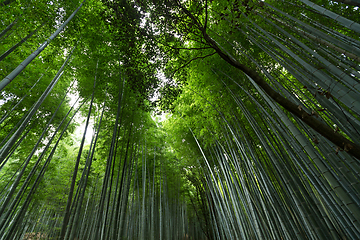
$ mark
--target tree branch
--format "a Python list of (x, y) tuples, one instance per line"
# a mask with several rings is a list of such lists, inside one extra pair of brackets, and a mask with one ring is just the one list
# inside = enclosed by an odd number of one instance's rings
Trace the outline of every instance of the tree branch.
[(185, 8), (177, 1), (178, 6), (192, 19), (194, 24), (198, 27), (207, 43), (213, 48), (220, 57), (231, 65), (238, 69), (249, 76), (276, 102), (284, 108), (295, 115), (310, 127), (339, 147), (358, 159), (360, 160), (360, 146), (349, 140), (340, 134), (335, 131), (330, 127), (326, 124), (318, 120), (313, 116), (307, 112), (291, 101), (287, 99), (274, 90), (256, 70), (250, 68), (243, 64), (239, 62), (231, 56), (224, 52), (214, 40), (206, 33), (205, 29), (199, 22), (191, 12)]
[(203, 59), (205, 58), (213, 55), (217, 53), (215, 52), (212, 53), (204, 56), (198, 57), (196, 57), (192, 59), (185, 64), (180, 67), (173, 72), (171, 76), (171, 79), (175, 74), (176, 72), (190, 64), (192, 61), (199, 59)]
[(213, 47), (205, 47), (191, 48), (181, 48), (169, 46), (170, 47), (174, 49), (181, 50), (200, 50), (209, 49)]
[(205, 5), (205, 17), (204, 30), (206, 31), (208, 20), (208, 0), (206, 0)]

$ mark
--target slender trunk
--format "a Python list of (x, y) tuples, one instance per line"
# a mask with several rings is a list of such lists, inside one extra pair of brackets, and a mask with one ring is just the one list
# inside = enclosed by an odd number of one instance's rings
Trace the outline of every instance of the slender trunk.
[[(33, 88), (34, 88), (44, 75), (44, 73), (43, 73), (29, 90), (19, 101), (17, 101), (15, 105), (1, 117), (0, 122), (1, 125), (7, 118), (21, 102), (29, 95)], [(47, 71), (46, 69), (45, 73)]]
[[(265, 5), (286, 17), (290, 19), (300, 27), (297, 28), (301, 28), (303, 29), (308, 33), (312, 34), (318, 38), (325, 40), (347, 51), (357, 55), (360, 55), (360, 51), (358, 47), (359, 46), (358, 41), (354, 40), (355, 45), (344, 42), (336, 37), (334, 37), (319, 30), (305, 23), (282, 11), (267, 3), (264, 3)], [(320, 29), (321, 28), (325, 27), (323, 25), (319, 25)], [(337, 34), (341, 34), (339, 33), (337, 32)]]
[(30, 33), (24, 38), (16, 44), (13, 46), (8, 50), (0, 56), (0, 61), (2, 61), (4, 59), (18, 47), (20, 46), (37, 32), (44, 24), (42, 24), (42, 25), (32, 32)]
[[(51, 151), (40, 171), (40, 172), (35, 180), (35, 181), (30, 190), (27, 197), (24, 202), (14, 219), (11, 220), (10, 225), (11, 225), (4, 239), (8, 240), (13, 239), (12, 236), (13, 232), (18, 224), (22, 222), (23, 218), (23, 216), (28, 208), (30, 203), (30, 201), (33, 195), (36, 191), (39, 184), (47, 168), (48, 164), (49, 164), (62, 137), (66, 131), (72, 120), (85, 102), (78, 107), (78, 108), (62, 131), (57, 141)], [(43, 157), (44, 157), (46, 152), (49, 148), (55, 136), (71, 111), (72, 111), (73, 107), (68, 111), (68, 112), (59, 125), (53, 134), (42, 153), (38, 158), (38, 162), (40, 162)], [(6, 226), (7, 229), (10, 226)], [(10, 221), (10, 219), (7, 220)]]
[(93, 159), (94, 158), (95, 148), (99, 135), (101, 125), (103, 117), (105, 106), (106, 100), (106, 96), (105, 98), (101, 115), (98, 123), (98, 127), (96, 131), (96, 133), (93, 137), (90, 146), (89, 153), (91, 153), (92, 154), (88, 154), (87, 159), (80, 182), (83, 185), (78, 187), (82, 187), (82, 190), (79, 195), (79, 200), (75, 209), (74, 218), (70, 227), (69, 227), (71, 230), (69, 239), (71, 240), (75, 238), (75, 234), (79, 234), (80, 229), (77, 228), (78, 224), (78, 221), (80, 214), (81, 207), (85, 193), (86, 188), (89, 175), (90, 175), (90, 171)]
[(51, 36), (35, 51), (30, 55), (17, 67), (8, 75), (0, 82), (0, 91), (1, 91), (19, 74), (20, 74), (23, 69), (25, 69), (28, 64), (40, 54), (55, 37), (60, 33), (75, 15), (79, 10), (82, 6), (84, 4), (85, 0), (80, 4), (80, 5), (71, 15)]
[(358, 33), (360, 33), (360, 24), (348, 19), (341, 16), (322, 7), (310, 1), (306, 0), (299, 0), (308, 6), (312, 8), (328, 17), (333, 19), (339, 23), (347, 28), (352, 30)]
[[(5, 210), (7, 206), (7, 205), (12, 197), (26, 169), (28, 164), (30, 163), (30, 161), (41, 142), (52, 122), (64, 100), (67, 94), (66, 93), (63, 99), (53, 114), (51, 118), (48, 122), (37, 142), (33, 148), (31, 152), (26, 159), (22, 169), (18, 174), (16, 178), (16, 179), (12, 185), (10, 190), (5, 200), (2, 204), (0, 211), (0, 215), (3, 215), (4, 208)], [(21, 196), (26, 189), (33, 175), (34, 175), (38, 165), (40, 164), (40, 158), (35, 164), (32, 169), (28, 175), (21, 188), (18, 192), (13, 202), (6, 214), (4, 214), (6, 216), (9, 216), (10, 213), (19, 200), (20, 200)], [(6, 217), (0, 222), (0, 226), (2, 229), (4, 221), (8, 218)]]
[[(122, 107), (122, 92), (119, 91), (117, 105), (118, 103), (117, 109), (117, 113), (114, 126), (112, 135), (112, 139), (110, 148), (109, 155), (106, 162), (106, 167), (105, 174), (103, 182), (99, 205), (100, 207), (96, 217), (96, 222), (95, 231), (92, 237), (92, 239), (101, 239), (101, 234), (102, 230), (101, 230), (103, 222), (103, 211), (105, 203), (106, 193), (106, 192), (108, 188), (108, 183), (110, 174), (110, 170), (112, 161), (114, 155), (116, 138), (117, 134), (117, 131), (120, 115)], [(120, 83), (119, 85), (119, 90), (120, 88)]]
[[(115, 220), (114, 224), (115, 228), (113, 234), (113, 238), (111, 239), (118, 239), (118, 236), (122, 236), (121, 234), (123, 230), (123, 225), (121, 225), (124, 221), (120, 221), (120, 225), (119, 225), (118, 221), (120, 212), (121, 213), (123, 214), (120, 210), (124, 208), (122, 208), (121, 199), (122, 195), (123, 191), (121, 191), (118, 193), (117, 206), (115, 210)], [(130, 127), (128, 139), (125, 152), (124, 161), (122, 169), (121, 178), (120, 184), (117, 189), (124, 189), (123, 182), (124, 184), (125, 178), (124, 180), (125, 172), (127, 169), (127, 161), (129, 148), (131, 132), (132, 130), (132, 124)], [(125, 199), (127, 199), (129, 197), (125, 195)], [(120, 176), (120, 172), (119, 170), (119, 174)]]
[(317, 42), (332, 49), (337, 52), (341, 54), (343, 54), (351, 59), (352, 59), (360, 63), (360, 56), (336, 46), (333, 44), (319, 37), (317, 37), (310, 33), (293, 26), (291, 26), (283, 21), (270, 15), (265, 12), (263, 12), (263, 14), (272, 19), (276, 21), (282, 25), (286, 26), (296, 31), (296, 32), (305, 36), (312, 40)]
[(50, 93), (57, 83), (61, 77), (63, 73), (63, 71), (67, 64), (75, 48), (76, 47), (74, 47), (65, 61), (51, 82), (47, 88), (35, 104), (33, 105), (28, 114), (23, 121), (19, 127), (12, 136), (4, 145), (0, 150), (0, 164), (1, 164), (8, 154), (10, 150), (20, 136), (27, 125), (40, 106)]
[(274, 90), (256, 70), (250, 68), (234, 59), (233, 57), (229, 55), (206, 33), (206, 29), (198, 22), (194, 15), (185, 8), (179, 4), (180, 8), (191, 18), (193, 22), (201, 31), (206, 42), (217, 52), (220, 57), (231, 65), (238, 69), (249, 76), (276, 102), (287, 110), (292, 113), (316, 131), (336, 145), (350, 154), (360, 160), (360, 145), (356, 144), (344, 137), (340, 134), (336, 132), (330, 127), (318, 120), (313, 116), (308, 113), (297, 105), (291, 101), (287, 99)]
[(18, 19), (15, 19), (12, 23), (7, 26), (0, 34), (0, 40), (17, 22)]
[(79, 150), (74, 169), (70, 188), (65, 213), (62, 225), (60, 237), (60, 240), (64, 240), (66, 232), (68, 223), (70, 218), (70, 210), (72, 203), (73, 194), (75, 186), (77, 174), (83, 147), (84, 147), (85, 140), (86, 134), (90, 119), (92, 107), (93, 107), (94, 95), (95, 91), (96, 77), (96, 72), (94, 81), (93, 88), (92, 96), (89, 110), (83, 135)]

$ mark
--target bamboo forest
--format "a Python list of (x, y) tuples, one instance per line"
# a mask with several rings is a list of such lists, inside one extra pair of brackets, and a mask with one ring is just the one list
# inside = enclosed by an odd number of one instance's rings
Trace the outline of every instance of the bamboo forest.
[(0, 240), (178, 240), (229, 240), (360, 239), (360, 0), (9, 0), (0, 0)]

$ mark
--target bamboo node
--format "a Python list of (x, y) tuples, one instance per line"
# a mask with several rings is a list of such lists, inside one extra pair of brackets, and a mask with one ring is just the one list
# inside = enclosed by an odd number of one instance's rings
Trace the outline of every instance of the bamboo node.
[(303, 112), (301, 118), (302, 116), (302, 120), (303, 119), (308, 116), (309, 116), (311, 115), (305, 112)]
[(332, 94), (331, 96), (330, 92), (326, 91), (325, 94), (325, 96), (327, 99), (332, 98)]
[(317, 138), (316, 137), (315, 135), (312, 139), (312, 140), (315, 144), (319, 144), (319, 142)]
[(316, 111), (312, 110), (311, 115), (312, 116), (318, 117), (318, 115)]
[(343, 150), (339, 147), (337, 147), (335, 151), (336, 156), (339, 152), (340, 151), (341, 151)]
[(345, 144), (344, 149), (347, 153), (348, 152), (352, 149), (353, 149), (353, 146), (352, 145), (348, 143), (349, 144)]

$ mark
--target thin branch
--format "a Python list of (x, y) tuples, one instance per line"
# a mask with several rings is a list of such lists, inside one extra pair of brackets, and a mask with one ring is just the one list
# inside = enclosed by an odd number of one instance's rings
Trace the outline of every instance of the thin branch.
[(185, 8), (177, 1), (178, 6), (192, 19), (194, 23), (199, 29), (203, 34), (203, 36), (207, 43), (213, 47), (213, 48), (220, 57), (234, 67), (238, 69), (242, 72), (246, 74), (253, 79), (256, 84), (260, 87), (277, 103), (288, 111), (292, 113), (317, 132), (329, 140), (337, 146), (344, 150), (356, 158), (360, 160), (360, 145), (349, 140), (347, 138), (336, 132), (330, 127), (326, 124), (318, 120), (306, 111), (298, 107), (298, 105), (286, 98), (280, 94), (270, 86), (260, 74), (255, 70), (238, 61), (225, 51), (223, 49), (220, 45), (205, 32), (205, 30), (199, 22), (195, 17), (189, 10)]
[(204, 31), (206, 32), (207, 25), (208, 19), (208, 1), (206, 0), (205, 5), (205, 16)]
[(204, 33), (204, 28), (198, 20), (199, 19), (196, 19), (194, 15), (191, 13), (184, 7), (182, 5), (179, 1), (176, 1), (177, 5), (182, 9), (180, 10), (183, 10), (187, 16), (191, 18), (194, 24), (198, 27), (200, 31)]
[(182, 50), (201, 50), (208, 49), (212, 49), (212, 47), (205, 47), (191, 48), (180, 48), (169, 46), (170, 47), (173, 49)]
[(204, 56), (198, 57), (196, 57), (192, 59), (185, 64), (180, 67), (173, 72), (171, 76), (171, 79), (175, 74), (176, 72), (190, 64), (192, 61), (199, 59), (203, 59), (205, 58), (213, 55), (216, 54), (216, 51), (212, 53)]

